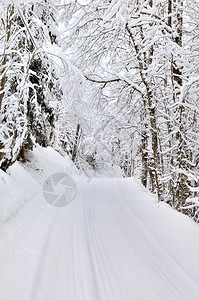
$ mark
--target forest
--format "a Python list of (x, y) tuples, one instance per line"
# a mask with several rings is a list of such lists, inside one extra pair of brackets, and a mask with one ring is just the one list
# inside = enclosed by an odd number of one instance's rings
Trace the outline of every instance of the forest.
[(177, 210), (189, 216), (197, 222), (199, 221), (199, 2), (195, 0), (84, 0), (24, 0), (0, 1), (0, 145), (0, 168), (5, 172), (17, 161), (26, 162), (28, 152), (33, 150), (38, 145), (45, 147), (50, 146), (59, 152), (67, 153), (79, 170), (85, 171), (89, 169), (97, 170), (108, 165), (115, 165), (121, 168), (125, 177), (138, 177), (142, 185), (158, 196), (158, 201), (164, 201)]

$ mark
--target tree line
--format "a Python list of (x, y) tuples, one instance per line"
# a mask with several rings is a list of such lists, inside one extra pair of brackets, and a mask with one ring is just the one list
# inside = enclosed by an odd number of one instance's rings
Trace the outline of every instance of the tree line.
[(126, 176), (138, 176), (145, 187), (157, 194), (159, 201), (164, 201), (198, 221), (199, 164), (198, 120), (199, 104), (199, 51), (198, 47), (199, 21), (199, 5), (196, 0), (170, 0), (164, 1), (146, 0), (126, 1), (92, 0), (87, 2), (59, 0), (55, 5), (52, 1), (43, 0), (14, 4), (0, 4), (1, 17), (0, 28), (1, 32), (0, 105), (0, 161), (1, 169), (5, 170), (17, 160), (25, 160), (25, 154), (37, 144), (62, 149), (69, 155), (79, 168), (85, 169), (89, 167), (96, 168), (107, 163), (119, 165)]

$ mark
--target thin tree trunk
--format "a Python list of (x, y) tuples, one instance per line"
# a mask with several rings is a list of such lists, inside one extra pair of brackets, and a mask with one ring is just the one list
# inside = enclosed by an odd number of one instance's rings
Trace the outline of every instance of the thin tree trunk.
[[(176, 193), (176, 197), (178, 201), (178, 207), (185, 204), (185, 201), (188, 195), (188, 191), (186, 185), (186, 176), (180, 171), (187, 168), (186, 167), (184, 162), (186, 157), (185, 151), (185, 147), (186, 147), (183, 135), (184, 131), (184, 125), (183, 114), (185, 109), (184, 106), (184, 98), (182, 103), (180, 103), (178, 111), (178, 124), (179, 128), (177, 133), (176, 138), (178, 142), (177, 159), (179, 173), (177, 181)], [(176, 28), (177, 34), (174, 38), (174, 42), (180, 47), (182, 47), (182, 41), (183, 35), (182, 31), (183, 21), (183, 0), (173, 0), (173, 12), (175, 12), (175, 18), (173, 18), (173, 24)], [(179, 102), (180, 90), (183, 84), (182, 79), (182, 68), (178, 66), (175, 57), (172, 65), (173, 77), (175, 97)]]
[(6, 69), (7, 57), (5, 52), (7, 47), (7, 43), (9, 42), (11, 34), (11, 27), (12, 21), (11, 19), (14, 12), (14, 7), (13, 5), (9, 5), (7, 9), (7, 14), (6, 21), (2, 20), (3, 23), (6, 31), (5, 40), (5, 47), (4, 51), (3, 60), (1, 64), (1, 68), (0, 75), (1, 78), (0, 83), (0, 111), (1, 113), (2, 103), (5, 92), (4, 93), (6, 81), (6, 75), (5, 73)]
[[(156, 120), (155, 107), (153, 101), (152, 91), (151, 90), (150, 85), (147, 81), (144, 71), (146, 71), (148, 65), (152, 64), (152, 59), (153, 47), (150, 48), (148, 60), (145, 52), (143, 53), (144, 61), (144, 66), (143, 64), (143, 60), (140, 53), (139, 48), (135, 42), (134, 36), (132, 34), (128, 26), (128, 24), (126, 24), (126, 29), (129, 34), (130, 38), (135, 49), (136, 54), (139, 66), (139, 70), (141, 79), (145, 87), (146, 91), (146, 96), (149, 113), (150, 127), (152, 143), (153, 161), (153, 165), (152, 165), (154, 180), (156, 184), (157, 193), (158, 197), (158, 200), (161, 200), (161, 187), (159, 182), (160, 162), (160, 158), (158, 148), (158, 133), (156, 124)], [(140, 27), (140, 35), (142, 40), (144, 40), (144, 36), (143, 34), (142, 27)]]
[(142, 170), (141, 181), (144, 187), (147, 187), (148, 168), (148, 153), (147, 149), (148, 143), (148, 127), (146, 121), (146, 101), (147, 100), (143, 99), (144, 108), (144, 112), (145, 113), (141, 112), (141, 119), (143, 123), (143, 127), (141, 141), (141, 145), (142, 163)]
[[(2, 104), (5, 93), (6, 77), (6, 71), (7, 57), (6, 53), (7, 45), (10, 39), (11, 34), (12, 16), (14, 12), (14, 5), (9, 5), (7, 9), (7, 13), (6, 20), (1, 20), (3, 26), (5, 31), (6, 31), (5, 36), (5, 44), (4, 53), (2, 57), (1, 67), (0, 76), (0, 114), (1, 116)], [(4, 141), (0, 141), (0, 161), (2, 161), (5, 155), (5, 154), (4, 150), (5, 146), (3, 142)], [(2, 166), (2, 164), (0, 164), (0, 169)], [(1, 117), (0, 120), (1, 122)]]
[(78, 144), (80, 133), (80, 124), (78, 123), (77, 125), (75, 137), (75, 141), (73, 147), (72, 157), (72, 161), (75, 162), (77, 156)]

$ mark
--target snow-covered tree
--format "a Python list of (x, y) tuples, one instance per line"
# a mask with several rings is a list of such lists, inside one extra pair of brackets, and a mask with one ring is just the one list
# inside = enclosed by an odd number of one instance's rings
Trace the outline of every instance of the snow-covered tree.
[[(191, 149), (198, 149), (196, 144), (192, 147), (197, 125), (196, 89), (198, 72), (197, 67), (197, 2), (191, 0), (184, 3), (180, 0), (158, 1), (99, 1), (95, 0), (83, 3), (66, 1), (62, 12), (67, 14), (64, 44), (70, 49), (75, 64), (84, 72), (85, 77), (92, 87), (93, 103), (97, 103), (95, 110), (96, 122), (93, 126), (92, 143), (98, 158), (101, 153), (106, 152), (109, 158), (115, 161), (114, 151), (119, 149), (117, 159), (126, 170), (134, 164), (144, 186), (148, 186), (153, 191), (157, 191), (159, 199), (164, 199), (179, 209), (185, 205), (186, 200), (192, 193), (192, 186), (197, 180), (192, 178), (197, 174), (194, 165), (195, 154)], [(190, 98), (192, 87), (194, 98)], [(126, 171), (127, 176), (134, 173)], [(190, 125), (194, 128), (190, 133)]]
[(32, 148), (34, 141), (44, 146), (48, 145), (52, 137), (54, 115), (53, 114), (53, 100), (57, 102), (57, 97), (60, 92), (58, 88), (55, 64), (50, 58), (48, 53), (51, 49), (52, 44), (56, 42), (56, 21), (54, 17), (52, 3), (45, 1), (34, 1), (30, 3), (28, 1), (22, 4), (21, 2), (4, 4), (1, 10), (1, 28), (2, 38), (1, 42), (2, 46), (1, 79), (1, 96), (0, 100), (1, 116), (1, 120), (0, 124), (1, 128), (1, 168), (5, 170), (17, 159), (24, 159), (24, 150)]

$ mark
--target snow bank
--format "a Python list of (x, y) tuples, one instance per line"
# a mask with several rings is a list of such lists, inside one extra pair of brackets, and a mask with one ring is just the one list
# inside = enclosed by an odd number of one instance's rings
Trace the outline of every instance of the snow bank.
[(65, 157), (60, 154), (51, 147), (43, 148), (38, 146), (31, 152), (27, 156), (27, 162), (24, 164), (17, 162), (8, 169), (7, 174), (0, 169), (0, 224), (6, 220), (12, 215), (18, 211), (26, 202), (31, 200), (36, 194), (41, 192), (42, 184), (46, 178), (54, 173), (62, 172), (67, 173), (73, 177), (78, 177), (78, 171), (70, 159), (66, 155)]
[(57, 151), (50, 147), (44, 148), (38, 146), (38, 147), (33, 150), (33, 151), (29, 153), (28, 158), (28, 160), (26, 164), (25, 169), (28, 170), (37, 181), (41, 184), (42, 184), (47, 177), (55, 173), (62, 172), (66, 173), (73, 177), (73, 176), (77, 177), (79, 173), (78, 169), (76, 168), (74, 164), (71, 160), (67, 155), (63, 153), (61, 154)]
[(26, 202), (31, 200), (35, 195), (41, 193), (44, 181), (51, 175), (55, 173), (66, 173), (73, 177), (77, 182), (83, 178), (87, 177), (89, 182), (94, 177), (122, 177), (122, 171), (118, 166), (109, 164), (96, 170), (89, 170), (84, 173), (76, 168), (74, 164), (66, 154), (62, 153), (62, 154), (50, 147), (44, 148), (37, 146), (33, 151), (28, 153), (26, 163), (17, 162), (8, 169), (7, 174), (0, 169), (0, 224), (6, 220), (23, 206)]
[(38, 191), (39, 187), (38, 183), (34, 179), (29, 172), (28, 173), (18, 161), (14, 165), (9, 168), (8, 173), (6, 173), (0, 170), (0, 223), (6, 220), (22, 206), (26, 201), (30, 200), (33, 195)]

